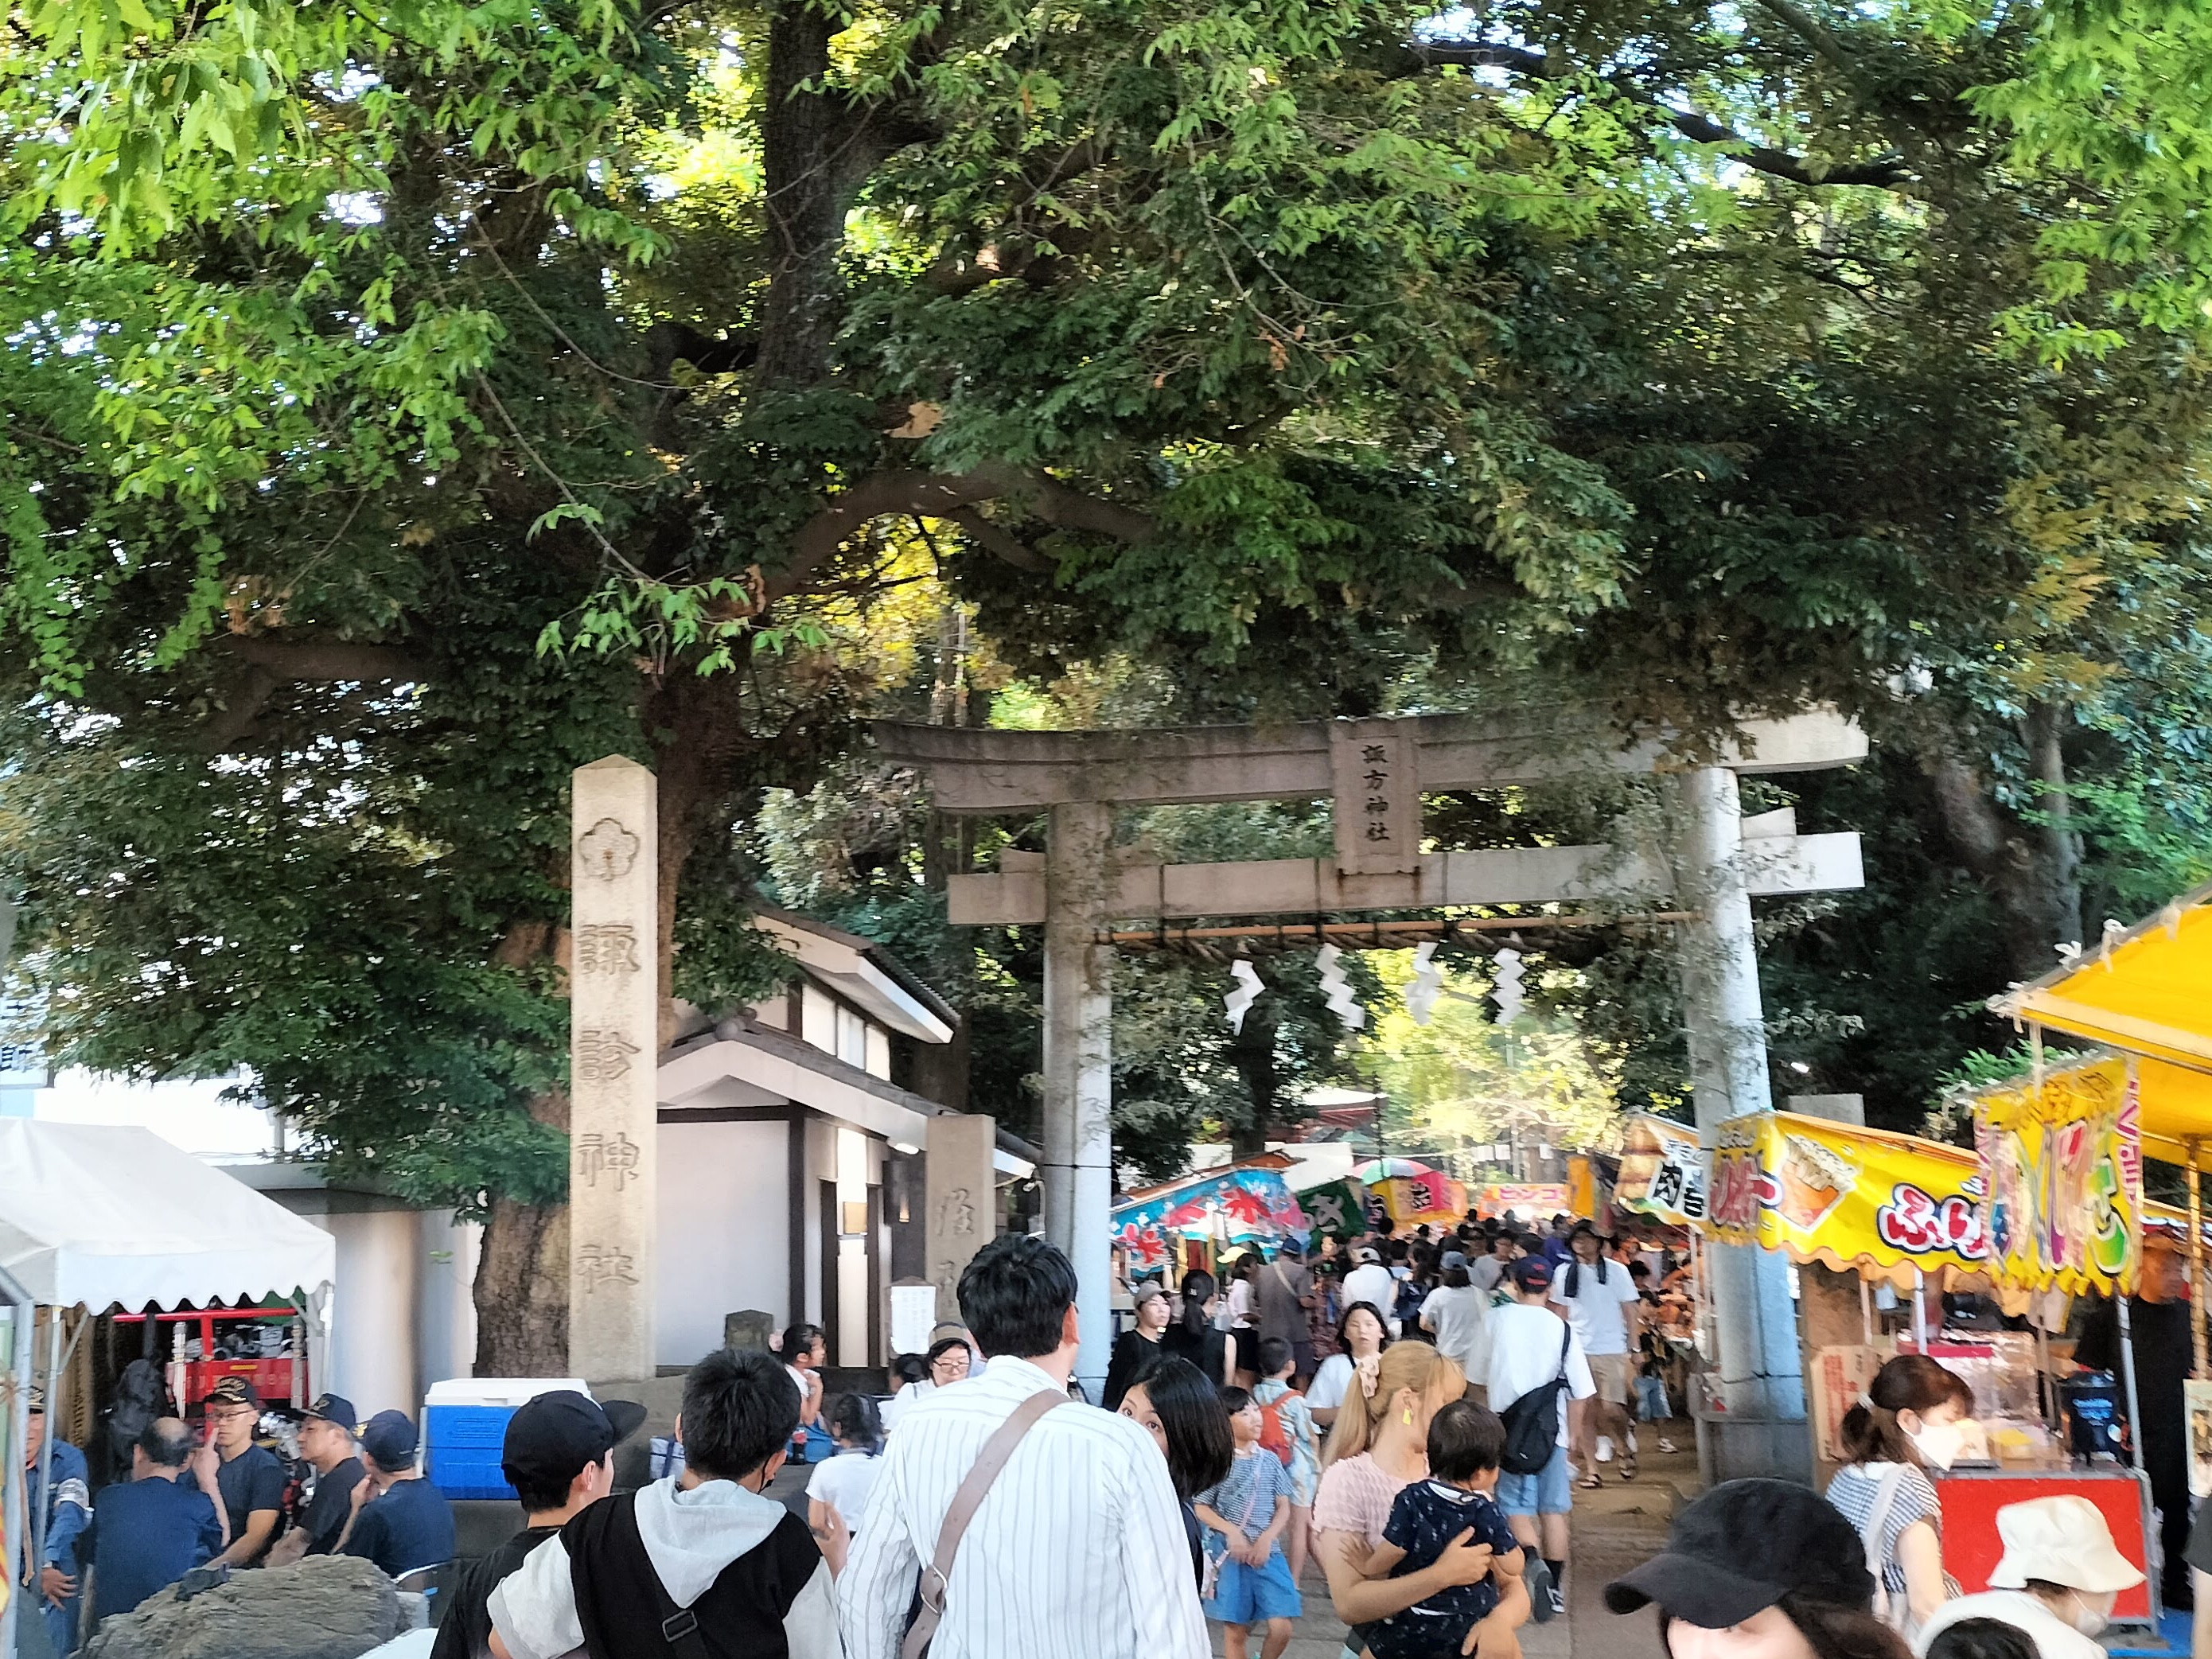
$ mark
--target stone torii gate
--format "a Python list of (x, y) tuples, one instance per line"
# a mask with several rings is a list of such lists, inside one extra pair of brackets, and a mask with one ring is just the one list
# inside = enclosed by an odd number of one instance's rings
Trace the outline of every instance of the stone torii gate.
[[(1864, 758), (1867, 741), (1855, 725), (1828, 711), (1748, 723), (1719, 751), (1682, 765), (1662, 740), (1625, 741), (1597, 720), (1556, 711), (1504, 721), (1457, 715), (1159, 731), (1030, 732), (877, 722), (874, 738), (884, 758), (924, 773), (940, 811), (978, 816), (1049, 812), (1048, 853), (1006, 855), (998, 873), (952, 878), (949, 919), (956, 925), (1042, 924), (1045, 929), (1043, 1175), (1046, 1231), (1077, 1266), (1083, 1346), (1078, 1372), (1095, 1389), (1108, 1366), (1111, 1194), (1109, 922), (1195, 917), (1315, 916), (1322, 913), (1673, 896), (1692, 912), (1681, 927), (1683, 987), (1698, 1125), (1706, 1136), (1726, 1118), (1771, 1107), (1750, 897), (1862, 886), (1856, 834), (1797, 836), (1790, 812), (1741, 818), (1737, 777), (1832, 768)], [(1783, 1264), (1743, 1246), (1712, 1253), (1725, 1436), (1717, 1455), (1719, 1476), (1809, 1465), (1801, 1362)], [(1672, 774), (1666, 847), (1591, 846), (1422, 854), (1422, 793), (1566, 781), (1608, 774)], [(1335, 858), (1164, 866), (1116, 858), (1111, 844), (1114, 807), (1326, 797), (1334, 801)]]

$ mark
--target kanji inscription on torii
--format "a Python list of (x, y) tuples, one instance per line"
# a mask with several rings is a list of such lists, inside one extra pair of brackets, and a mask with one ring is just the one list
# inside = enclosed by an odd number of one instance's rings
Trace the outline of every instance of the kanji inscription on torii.
[(1331, 723), (1329, 734), (1337, 865), (1340, 872), (1351, 875), (1391, 874), (1416, 870), (1420, 853), (1420, 798), (1413, 744), (1401, 720), (1340, 720)]
[(654, 1262), (658, 1218), (654, 1155), (658, 1142), (659, 975), (653, 953), (658, 935), (656, 780), (650, 770), (623, 757), (611, 757), (577, 769), (573, 777), (571, 917), (569, 1372), (599, 1382), (649, 1378), (656, 1373)]

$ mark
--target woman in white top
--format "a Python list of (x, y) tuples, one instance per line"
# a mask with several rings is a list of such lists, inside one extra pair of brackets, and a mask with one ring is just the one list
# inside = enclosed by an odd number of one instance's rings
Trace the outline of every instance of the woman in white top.
[(815, 1467), (807, 1486), (809, 1523), (818, 1541), (832, 1536), (841, 1528), (848, 1539), (863, 1529), (867, 1501), (880, 1468), (883, 1431), (874, 1402), (866, 1395), (853, 1393), (838, 1395), (830, 1408), (827, 1425), (837, 1449), (834, 1455)]
[(1909, 1640), (1957, 1591), (1942, 1563), (1940, 1502), (1927, 1468), (1948, 1469), (1963, 1443), (1960, 1424), (1972, 1413), (1972, 1392), (1962, 1378), (1923, 1355), (1903, 1355), (1887, 1361), (1839, 1425), (1839, 1439), (1847, 1461), (1832, 1479), (1826, 1495), (1867, 1541), (1869, 1565), (1879, 1565), (1875, 1611)]
[(1235, 1384), (1249, 1389), (1256, 1379), (1258, 1329), (1255, 1322), (1256, 1306), (1253, 1282), (1259, 1264), (1255, 1255), (1248, 1255), (1239, 1257), (1231, 1267), (1231, 1278), (1225, 1306), (1226, 1327), (1231, 1339)]
[(1358, 1360), (1380, 1354), (1389, 1340), (1380, 1309), (1363, 1302), (1348, 1304), (1340, 1316), (1337, 1331), (1339, 1351), (1323, 1361), (1307, 1392), (1307, 1405), (1316, 1424), (1325, 1430), (1333, 1426), (1352, 1385)]
[(969, 1375), (971, 1356), (965, 1336), (948, 1336), (933, 1342), (927, 1352), (927, 1371), (923, 1379), (904, 1384), (884, 1408), (882, 1416), (884, 1431), (888, 1432), (908, 1407), (936, 1389), (965, 1378)]
[(1486, 1393), (1474, 1379), (1485, 1378), (1487, 1373), (1489, 1293), (1474, 1285), (1465, 1254), (1453, 1249), (1443, 1255), (1441, 1284), (1425, 1297), (1419, 1313), (1419, 1324), (1433, 1336), (1438, 1351), (1458, 1364), (1470, 1380), (1469, 1388), (1478, 1404), (1486, 1403)]

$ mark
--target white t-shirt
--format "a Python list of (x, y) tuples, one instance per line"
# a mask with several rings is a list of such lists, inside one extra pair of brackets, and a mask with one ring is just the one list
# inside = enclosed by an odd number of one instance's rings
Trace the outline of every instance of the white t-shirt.
[(1438, 1352), (1459, 1364), (1472, 1382), (1480, 1382), (1487, 1367), (1487, 1333), (1490, 1293), (1471, 1285), (1463, 1287), (1441, 1286), (1430, 1293), (1420, 1308), (1421, 1323), (1432, 1332)]
[(1339, 1307), (1346, 1309), (1364, 1301), (1372, 1305), (1388, 1324), (1395, 1298), (1395, 1285), (1388, 1269), (1379, 1264), (1369, 1263), (1358, 1266), (1344, 1277)]
[(1251, 1285), (1248, 1279), (1237, 1279), (1231, 1284), (1227, 1301), (1228, 1329), (1245, 1328), (1252, 1326), (1253, 1298)]
[(859, 1533), (868, 1498), (882, 1464), (882, 1459), (860, 1451), (842, 1450), (815, 1467), (806, 1486), (807, 1496), (836, 1508), (849, 1530)]
[[(1516, 1302), (1491, 1310), (1487, 1330), (1490, 1349), (1487, 1370), (1489, 1408), (1500, 1413), (1522, 1395), (1552, 1381), (1560, 1371), (1563, 1340), (1565, 1350), (1566, 1398), (1586, 1399), (1595, 1394), (1595, 1387), (1583, 1349), (1562, 1317), (1545, 1308)], [(1565, 1410), (1559, 1411), (1558, 1443), (1568, 1444)]]
[[(1624, 1306), (1639, 1299), (1627, 1267), (1619, 1261), (1607, 1261), (1590, 1266), (1571, 1263), (1555, 1269), (1550, 1300), (1565, 1310), (1586, 1356), (1606, 1356), (1626, 1353), (1628, 1347)], [(1570, 1299), (1566, 1292), (1571, 1273), (1578, 1279), (1577, 1294)]]
[(1948, 1601), (1911, 1638), (1912, 1652), (1923, 1658), (1935, 1638), (1946, 1629), (1965, 1620), (1990, 1619), (2013, 1626), (2026, 1634), (2042, 1659), (2095, 1659), (2106, 1652), (2101, 1644), (2063, 1620), (2036, 1596), (2026, 1591), (1997, 1589)]
[(1339, 1352), (1322, 1360), (1306, 1394), (1308, 1407), (1331, 1409), (1340, 1407), (1351, 1389), (1355, 1372), (1353, 1363), (1349, 1355)]
[(787, 1363), (786, 1369), (799, 1395), (799, 1406), (803, 1414), (805, 1411), (810, 1389), (808, 1377), (812, 1374)]

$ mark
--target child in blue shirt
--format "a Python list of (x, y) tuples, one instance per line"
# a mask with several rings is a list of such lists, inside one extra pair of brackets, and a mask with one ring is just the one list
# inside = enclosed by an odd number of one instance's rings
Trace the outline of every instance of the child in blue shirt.
[(1519, 1577), (1525, 1559), (1504, 1514), (1493, 1498), (1504, 1441), (1504, 1426), (1495, 1413), (1461, 1400), (1443, 1407), (1432, 1419), (1428, 1437), (1429, 1478), (1408, 1485), (1397, 1496), (1381, 1542), (1369, 1557), (1367, 1576), (1405, 1577), (1431, 1565), (1459, 1534), (1472, 1530), (1474, 1544), (1488, 1544), (1495, 1554), (1492, 1575), (1470, 1585), (1450, 1589), (1365, 1628), (1373, 1659), (1431, 1659), (1431, 1656), (1459, 1653), (1471, 1627), (1497, 1607), (1501, 1577)]
[(1288, 1645), (1303, 1603), (1279, 1542), (1290, 1522), (1292, 1491), (1290, 1474), (1275, 1454), (1259, 1444), (1263, 1422), (1260, 1407), (1243, 1388), (1226, 1388), (1220, 1395), (1230, 1419), (1234, 1453), (1229, 1474), (1217, 1485), (1197, 1494), (1193, 1504), (1197, 1519), (1209, 1530), (1205, 1549), (1218, 1576), (1201, 1606), (1206, 1617), (1224, 1625), (1224, 1659), (1248, 1659), (1251, 1626), (1265, 1624), (1261, 1659), (1278, 1659)]

